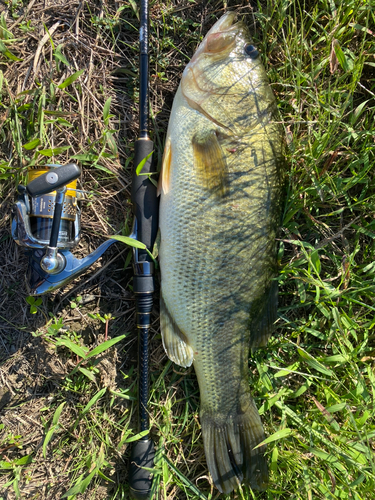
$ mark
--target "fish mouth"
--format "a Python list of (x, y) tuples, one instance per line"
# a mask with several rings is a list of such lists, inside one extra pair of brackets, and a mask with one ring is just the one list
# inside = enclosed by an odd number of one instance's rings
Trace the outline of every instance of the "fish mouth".
[(234, 26), (236, 26), (235, 22), (237, 18), (237, 14), (233, 11), (229, 11), (223, 15), (213, 26), (209, 31), (208, 34), (226, 31), (229, 29), (233, 29)]
[(215, 54), (220, 54), (229, 53), (231, 49), (235, 46), (237, 36), (246, 29), (245, 25), (242, 20), (237, 22), (237, 14), (232, 11), (228, 11), (216, 22), (208, 32), (191, 59), (190, 66), (194, 65), (195, 61), (199, 58), (202, 53)]
[(246, 29), (245, 24), (242, 20), (237, 21), (238, 15), (234, 11), (229, 11), (223, 15), (213, 26), (209, 31), (206, 36), (217, 33), (232, 32), (238, 32)]

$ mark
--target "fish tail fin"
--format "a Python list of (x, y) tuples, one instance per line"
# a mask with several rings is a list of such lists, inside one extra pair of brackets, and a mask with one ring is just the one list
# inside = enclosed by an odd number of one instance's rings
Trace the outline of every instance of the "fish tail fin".
[(257, 408), (251, 399), (244, 412), (240, 407), (237, 412), (228, 416), (218, 413), (209, 412), (202, 410), (200, 418), (207, 465), (216, 486), (221, 493), (227, 494), (238, 488), (238, 485), (244, 482), (250, 485), (252, 489), (263, 490), (267, 487), (268, 479), (268, 471), (267, 462), (264, 454), (266, 445), (253, 449), (266, 438)]

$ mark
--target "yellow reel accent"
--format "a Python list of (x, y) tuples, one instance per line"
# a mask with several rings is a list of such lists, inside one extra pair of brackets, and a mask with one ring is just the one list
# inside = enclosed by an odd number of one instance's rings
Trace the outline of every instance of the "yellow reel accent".
[[(51, 170), (51, 168), (47, 166), (41, 167), (35, 166), (37, 167), (30, 167), (28, 168), (27, 177), (27, 183), (31, 182), (33, 180), (43, 174)], [(65, 195), (67, 197), (69, 196), (73, 198), (77, 198), (76, 187), (77, 189), (77, 179), (67, 185), (67, 191)], [(56, 195), (56, 191), (51, 191), (51, 195), (52, 194)], [(76, 200), (74, 204), (76, 205)]]

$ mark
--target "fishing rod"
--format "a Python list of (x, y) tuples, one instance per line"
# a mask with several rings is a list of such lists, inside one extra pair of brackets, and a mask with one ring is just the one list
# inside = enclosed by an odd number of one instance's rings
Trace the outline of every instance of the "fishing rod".
[[(158, 229), (158, 202), (156, 187), (150, 179), (150, 175), (156, 172), (152, 159), (154, 144), (149, 135), (149, 26), (148, 13), (149, 9), (148, 0), (140, 0), (140, 26), (139, 35), (140, 49), (139, 136), (135, 143), (134, 166), (131, 195), (133, 205), (134, 221), (132, 237), (146, 245), (147, 249), (151, 252), (155, 241)], [(154, 281), (154, 263), (148, 252), (137, 248), (133, 248), (134, 266), (133, 286), (136, 302), (136, 311), (138, 335), (138, 364), (139, 368), (138, 399), (138, 418), (139, 432), (149, 431), (150, 422), (147, 407), (149, 392), (149, 333), (153, 303)], [(150, 497), (152, 482), (152, 475), (148, 469), (153, 468), (155, 451), (154, 444), (148, 433), (134, 444), (131, 451), (129, 474), (130, 496), (135, 499), (146, 499)], [(140, 176), (136, 168), (144, 161)]]
[(27, 171), (26, 185), (20, 184), (17, 188), (17, 199), (12, 210), (11, 230), (13, 239), (21, 246), (26, 248), (29, 258), (26, 283), (30, 295), (38, 296), (52, 291), (62, 287), (87, 270), (93, 263), (97, 261), (116, 240), (108, 240), (85, 258), (79, 259), (74, 256), (71, 250), (79, 243), (81, 235), (81, 218), (80, 201), (83, 197), (82, 191), (77, 189), (77, 179), (81, 173), (80, 167), (73, 163), (69, 163), (65, 165), (53, 164), (30, 166)]

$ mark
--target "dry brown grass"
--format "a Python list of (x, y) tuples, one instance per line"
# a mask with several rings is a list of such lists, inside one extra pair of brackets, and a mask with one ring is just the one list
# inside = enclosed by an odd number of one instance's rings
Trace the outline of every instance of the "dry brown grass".
[[(86, 315), (110, 311), (116, 319), (111, 322), (109, 334), (113, 336), (125, 329), (129, 332), (133, 325), (133, 299), (128, 286), (132, 269), (123, 270), (127, 251), (122, 247), (113, 247), (89, 273), (66, 288), (44, 298), (37, 314), (30, 314), (25, 283), (27, 260), (24, 253), (10, 238), (10, 214), (17, 181), (22, 179), (29, 163), (46, 161), (40, 154), (36, 159), (19, 145), (26, 143), (28, 112), (17, 114), (20, 121), (20, 144), (16, 141), (11, 129), (15, 119), (14, 105), (21, 92), (27, 92), (22, 104), (44, 107), (44, 120), (54, 118), (53, 111), (59, 111), (59, 116), (70, 123), (70, 128), (56, 123), (42, 123), (34, 117), (36, 134), (43, 133), (44, 148), (70, 146), (66, 152), (48, 160), (64, 164), (75, 154), (84, 154), (96, 140), (98, 146), (104, 130), (103, 105), (112, 96), (110, 128), (118, 150), (105, 146), (104, 152), (113, 153), (111, 158), (102, 157), (97, 164), (113, 176), (85, 162), (82, 166), (81, 187), (92, 194), (90, 204), (84, 203), (82, 210), (82, 240), (75, 252), (80, 257), (95, 249), (105, 236), (118, 232), (131, 217), (129, 200), (130, 170), (123, 168), (131, 153), (130, 144), (136, 133), (133, 103), (114, 76), (114, 71), (127, 63), (128, 55), (119, 51), (107, 30), (101, 28), (100, 23), (116, 17), (120, 4), (94, 2), (44, 2), (32, 0), (28, 5), (2, 9), (7, 28), (17, 40), (9, 49), (22, 61), (11, 61), (5, 57), (0, 60), (5, 83), (2, 95), (1, 121), (3, 125), (0, 158), (8, 163), (12, 174), (1, 186), (0, 312), (1, 330), (0, 405), (2, 429), (0, 436), (2, 460), (12, 461), (31, 454), (34, 460), (22, 474), (20, 485), (22, 498), (60, 498), (71, 485), (71, 468), (80, 452), (74, 451), (70, 445), (60, 454), (49, 453), (45, 459), (42, 452), (42, 444), (45, 438), (45, 424), (53, 413), (54, 401), (61, 396), (63, 378), (75, 367), (74, 357), (57, 351), (42, 337), (51, 314), (63, 320), (64, 325), (79, 336), (84, 344), (92, 347), (103, 341), (104, 325)], [(115, 387), (119, 368), (129, 363), (129, 354), (118, 355), (114, 348), (99, 360), (98, 387)], [(64, 396), (71, 411), (64, 416), (61, 425), (67, 430), (77, 414), (77, 403), (86, 404), (92, 396), (68, 391)], [(77, 84), (51, 95), (51, 82), (58, 85), (73, 73), (85, 69)], [(53, 53), (58, 45), (71, 66), (60, 63), (58, 68)], [(83, 295), (84, 306), (72, 310), (70, 303), (78, 295)], [(13, 485), (7, 485), (2, 492), (5, 498), (14, 498)], [(0, 490), (13, 476), (4, 473), (0, 478)], [(115, 406), (111, 419), (124, 409), (121, 403)], [(126, 463), (121, 464), (118, 480), (126, 475)], [(137, 35), (125, 35), (131, 45), (136, 45)], [(91, 498), (104, 498), (108, 493), (104, 493), (92, 493)], [(21, 29), (28, 20), (32, 30)], [(19, 436), (13, 444), (8, 436)], [(32, 331), (42, 336), (33, 338)], [(82, 437), (80, 428), (75, 435)]]

